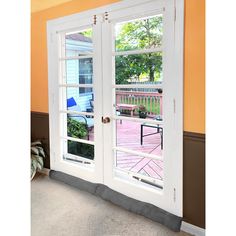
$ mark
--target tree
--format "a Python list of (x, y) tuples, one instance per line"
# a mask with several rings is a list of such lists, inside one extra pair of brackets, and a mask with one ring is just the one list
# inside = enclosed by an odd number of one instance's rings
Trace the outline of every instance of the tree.
[[(155, 16), (155, 17), (127, 22), (122, 24), (117, 27), (117, 30), (115, 46), (117, 51), (124, 51), (140, 49), (148, 49), (156, 47), (161, 46), (162, 36), (162, 16)], [(155, 53), (151, 53), (131, 55), (120, 56), (116, 56), (116, 83), (128, 83), (128, 80), (132, 78), (139, 78), (141, 74), (147, 74), (150, 81), (155, 81), (155, 76), (160, 76), (160, 72), (162, 71), (162, 52), (157, 52)]]

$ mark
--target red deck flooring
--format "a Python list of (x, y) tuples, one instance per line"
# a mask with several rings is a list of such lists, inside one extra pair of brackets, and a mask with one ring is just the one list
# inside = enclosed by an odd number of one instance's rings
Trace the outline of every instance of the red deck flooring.
[[(162, 155), (161, 144), (161, 139), (160, 134), (154, 134), (150, 136), (143, 137), (143, 145), (140, 144), (141, 123), (123, 120), (121, 124), (120, 121), (117, 121), (117, 147), (121, 147), (145, 153), (153, 154), (158, 155)], [(162, 180), (163, 178), (163, 161), (149, 159), (118, 151), (116, 157), (116, 166), (124, 170), (128, 170), (130, 171)], [(144, 127), (144, 134), (147, 134), (156, 132), (156, 129), (149, 127)], [(93, 130), (90, 134), (90, 140), (93, 140)]]
[[(117, 120), (117, 147), (121, 147), (145, 153), (160, 155), (162, 155), (161, 145), (161, 139), (160, 134), (154, 134), (143, 138), (143, 145), (140, 144), (141, 123), (128, 121), (123, 120), (121, 125)], [(117, 152), (116, 163), (117, 167), (137, 173), (148, 176), (158, 179), (163, 180), (163, 161), (149, 159), (122, 152)], [(156, 129), (149, 127), (144, 127), (144, 134), (147, 134), (156, 132)]]

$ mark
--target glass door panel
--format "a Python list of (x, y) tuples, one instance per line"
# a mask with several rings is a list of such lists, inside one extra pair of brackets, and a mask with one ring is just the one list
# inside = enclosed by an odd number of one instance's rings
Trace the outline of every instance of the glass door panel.
[(116, 164), (115, 162), (116, 169), (120, 172), (124, 172), (122, 173), (127, 175), (127, 174), (132, 178), (139, 181), (142, 181), (142, 183), (150, 184), (151, 186), (155, 186), (159, 188), (162, 188), (163, 182), (162, 184), (163, 178), (163, 161), (150, 158), (147, 157), (137, 156), (138, 155), (118, 151), (116, 153)]
[(92, 28), (86, 28), (86, 29), (78, 31), (79, 32), (72, 32), (66, 33), (65, 38), (65, 54), (67, 57), (80, 56), (84, 56), (89, 55), (93, 53), (93, 32)]
[(157, 88), (145, 88), (137, 87), (127, 88), (116, 88), (115, 93), (115, 99), (116, 115), (128, 117), (133, 118), (138, 118), (154, 120), (161, 120), (163, 113), (163, 97), (161, 85)]
[(90, 57), (86, 58), (80, 59), (73, 59), (69, 58), (65, 61), (62, 61), (63, 73), (64, 73), (63, 76), (64, 82), (66, 82), (68, 84), (75, 84), (73, 83), (80, 84), (92, 84), (93, 82), (93, 59)]
[[(129, 55), (130, 52), (126, 51), (127, 52), (117, 53), (118, 54), (115, 58), (116, 78), (116, 84), (120, 84), (151, 85), (161, 84), (163, 75), (162, 72), (162, 52), (145, 53), (145, 50), (141, 49), (139, 51), (140, 54), (133, 54)], [(153, 48), (153, 50), (160, 50), (160, 48)], [(124, 55), (118, 55), (122, 53)]]
[(145, 122), (135, 122), (128, 120), (116, 120), (116, 146), (122, 148), (140, 152), (140, 153), (151, 154), (159, 156), (162, 156), (163, 150), (163, 130), (162, 125), (150, 124), (149, 124)]
[(148, 17), (144, 17), (139, 19), (135, 19), (117, 23), (115, 27), (115, 51), (125, 51), (143, 49), (149, 49), (158, 47), (162, 45), (163, 31), (163, 19), (162, 14), (157, 14), (159, 15)]
[(131, 175), (134, 180), (152, 187), (163, 188), (164, 171), (163, 156), (164, 141), (163, 122), (163, 104), (162, 99), (163, 95), (163, 91), (162, 48), (161, 50), (163, 35), (163, 19), (162, 14), (153, 16), (124, 21), (114, 24), (115, 37), (114, 48), (114, 61), (115, 79), (113, 88), (114, 100), (113, 112), (115, 119), (113, 122), (115, 138), (114, 147), (114, 156), (115, 162), (114, 169), (115, 173), (119, 171), (119, 176), (126, 178)]
[(95, 129), (94, 104), (94, 97), (93, 76), (93, 41), (92, 28), (88, 28), (80, 31), (69, 33), (71, 32), (62, 35), (62, 49), (63, 47), (61, 58), (62, 83), (60, 85), (61, 89), (62, 111), (63, 118), (62, 121), (63, 159), (66, 160), (73, 161), (78, 164), (92, 164), (95, 158), (94, 142), (96, 134)]

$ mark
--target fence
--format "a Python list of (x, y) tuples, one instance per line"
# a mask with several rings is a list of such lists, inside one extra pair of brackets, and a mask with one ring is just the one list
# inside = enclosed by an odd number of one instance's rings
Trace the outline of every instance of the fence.
[[(130, 104), (143, 105), (145, 106), (149, 115), (161, 115), (163, 114), (162, 109), (162, 94), (154, 92), (144, 91), (146, 92), (138, 91), (118, 91), (120, 90), (116, 91), (116, 102), (117, 104), (122, 103)], [(134, 112), (137, 113), (137, 111)]]
[[(145, 82), (130, 82), (129, 85), (131, 84), (134, 85), (160, 85), (163, 83), (159, 81), (158, 82), (154, 81), (150, 82), (151, 81), (147, 81)], [(158, 92), (158, 89), (156, 88), (132, 88), (132, 91), (143, 92)], [(130, 88), (121, 88), (123, 89), (119, 89), (122, 91), (130, 91)]]

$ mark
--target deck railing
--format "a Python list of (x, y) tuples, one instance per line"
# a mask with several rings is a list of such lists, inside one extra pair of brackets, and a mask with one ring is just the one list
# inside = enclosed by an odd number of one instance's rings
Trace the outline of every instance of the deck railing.
[[(120, 103), (132, 104), (141, 105), (141, 104), (145, 106), (147, 110), (147, 113), (152, 116), (153, 115), (161, 115), (163, 114), (162, 107), (162, 94), (156, 92), (152, 92), (132, 91), (116, 91), (116, 102), (117, 104)], [(138, 112), (136, 109), (135, 114), (139, 113)]]

